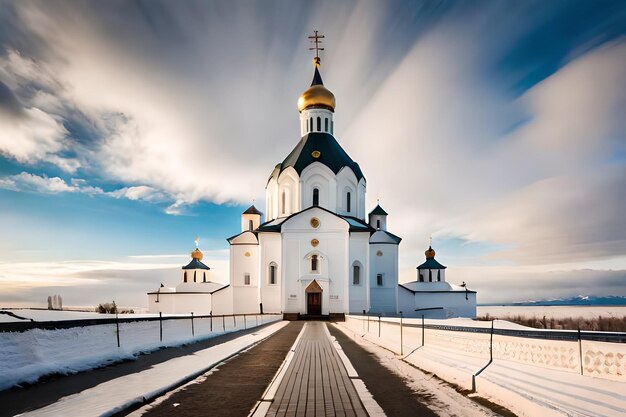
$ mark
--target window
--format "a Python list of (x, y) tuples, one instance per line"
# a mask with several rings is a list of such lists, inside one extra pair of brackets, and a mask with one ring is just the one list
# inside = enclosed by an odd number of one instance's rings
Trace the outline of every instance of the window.
[(313, 191), (313, 204), (314, 206), (318, 206), (319, 204), (319, 190), (318, 188), (314, 188)]
[(422, 273), (419, 273), (419, 282), (424, 282), (424, 277)]
[(380, 229), (380, 223), (381, 223), (379, 218), (378, 220), (377, 218), (377, 229)]
[(196, 281), (196, 272), (198, 272), (194, 270), (193, 282), (195, 283)]
[(249, 230), (253, 230), (253, 220), (249, 220), (249, 225), (248, 223)]
[(441, 273), (440, 275), (441, 270), (438, 270), (437, 275), (437, 281), (440, 282), (441, 280)]
[(270, 266), (269, 273), (269, 284), (271, 285), (275, 285), (277, 282), (276, 271), (277, 267), (275, 264), (271, 264)]
[(203, 282), (206, 282), (206, 272), (204, 272), (203, 275)]
[(317, 131), (321, 131), (321, 117), (317, 117)]
[(432, 282), (432, 270), (429, 270), (429, 282)]
[(310, 131), (314, 130), (313, 129), (313, 119), (311, 116), (310, 121)]
[(377, 286), (383, 286), (383, 274), (377, 274)]
[(325, 118), (325, 132), (328, 132), (329, 129), (328, 118)]
[(360, 285), (360, 266), (358, 265), (354, 265), (353, 268), (353, 285)]
[(351, 213), (351, 193), (349, 192), (347, 192), (346, 197), (346, 204), (348, 214), (350, 211)]
[(244, 276), (244, 285), (250, 285), (250, 273), (245, 273)]
[(318, 261), (318, 255), (312, 255), (311, 260), (311, 272), (318, 272), (318, 266), (319, 268)]
[(187, 271), (185, 271), (184, 274), (184, 281), (186, 284), (187, 280)]
[(282, 197), (282, 213), (285, 214), (286, 212), (286, 194), (284, 190), (282, 193), (281, 199)]

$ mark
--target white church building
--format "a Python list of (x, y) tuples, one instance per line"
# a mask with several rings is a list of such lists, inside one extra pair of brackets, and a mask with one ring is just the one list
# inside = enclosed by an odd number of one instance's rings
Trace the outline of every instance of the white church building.
[(181, 282), (174, 288), (162, 287), (148, 294), (149, 312), (210, 314), (257, 313), (281, 313), (293, 319), (299, 315), (329, 315), (367, 312), (372, 314), (395, 315), (402, 311), (404, 316), (449, 317), (461, 316), (474, 317), (476, 313), (476, 293), (464, 287), (448, 284), (445, 279), (445, 267), (433, 259), (435, 252), (430, 248), (426, 253), (427, 261), (418, 267), (418, 279), (414, 282), (398, 284), (398, 251), (401, 238), (387, 230), (387, 214), (379, 204), (367, 214), (366, 207), (366, 179), (359, 166), (340, 145), (334, 135), (335, 96), (323, 84), (319, 70), (320, 60), (316, 57), (312, 84), (298, 99), (301, 139), (283, 161), (274, 167), (266, 185), (265, 216), (253, 205), (241, 214), (241, 232), (227, 239), (230, 246), (230, 282), (228, 286), (210, 281), (210, 268), (202, 262), (202, 252), (197, 248), (191, 253), (192, 261), (182, 268)]

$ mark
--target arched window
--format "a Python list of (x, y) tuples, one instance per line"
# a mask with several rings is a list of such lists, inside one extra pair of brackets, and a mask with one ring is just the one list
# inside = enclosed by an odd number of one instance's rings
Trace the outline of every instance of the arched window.
[(250, 273), (245, 273), (244, 276), (244, 285), (250, 285)]
[(329, 131), (329, 127), (328, 118), (325, 118), (325, 132), (328, 132)]
[(204, 272), (203, 275), (203, 282), (206, 282), (206, 272)]
[(187, 271), (185, 271), (184, 274), (184, 281), (186, 284), (187, 280)]
[(193, 282), (195, 283), (196, 281), (197, 283), (196, 278), (196, 272), (198, 272), (194, 270)]
[(311, 116), (310, 121), (310, 131), (313, 131), (313, 119)]
[(419, 273), (419, 282), (424, 282), (424, 277), (422, 273)]
[(271, 263), (269, 269), (269, 280), (268, 280), (270, 285), (275, 285), (277, 282), (277, 266), (275, 263)]
[(429, 282), (432, 282), (432, 270), (429, 270)]
[(249, 220), (248, 226), (250, 231), (254, 230), (253, 229), (253, 220)]
[(313, 188), (313, 206), (318, 206), (319, 204), (319, 189), (317, 188)]
[(380, 223), (381, 225), (380, 219), (377, 219), (377, 229), (380, 229)]
[(319, 263), (318, 260), (318, 255), (312, 255), (311, 258), (311, 272), (318, 272)]
[(317, 117), (317, 131), (321, 131), (322, 130), (321, 127), (321, 117)]
[(350, 211), (351, 213), (351, 194), (352, 193), (348, 192), (346, 194), (346, 206), (348, 214)]
[(360, 285), (360, 266), (355, 264), (354, 266), (353, 264), (353, 285)]
[(377, 286), (383, 286), (383, 274), (377, 274)]
[(437, 275), (437, 281), (440, 282), (441, 280), (441, 270), (438, 270)]
[(284, 190), (283, 190), (281, 198), (282, 198), (281, 203), (282, 201), (282, 213), (285, 214), (286, 212), (286, 194)]

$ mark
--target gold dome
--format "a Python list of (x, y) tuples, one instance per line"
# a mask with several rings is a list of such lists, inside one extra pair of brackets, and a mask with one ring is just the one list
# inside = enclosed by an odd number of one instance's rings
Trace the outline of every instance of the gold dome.
[(432, 259), (434, 258), (436, 253), (435, 252), (432, 248), (432, 247), (429, 246), (428, 250), (425, 251), (425, 255), (427, 259)]
[(299, 112), (301, 112), (305, 109), (312, 107), (322, 107), (334, 111), (336, 103), (334, 94), (327, 89), (322, 84), (312, 86), (300, 95), (297, 103)]
[(195, 260), (201, 261), (203, 258), (203, 254), (197, 247), (195, 250), (191, 252), (191, 255), (192, 259), (197, 259)]

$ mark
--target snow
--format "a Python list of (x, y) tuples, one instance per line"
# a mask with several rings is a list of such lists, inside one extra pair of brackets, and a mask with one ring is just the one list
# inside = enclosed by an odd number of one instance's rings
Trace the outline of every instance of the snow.
[(117, 347), (116, 324), (99, 325), (50, 330), (34, 329), (23, 332), (10, 332), (0, 333), (0, 375), (0, 390), (25, 382), (30, 383), (35, 382), (42, 376), (55, 373), (68, 374), (86, 370), (123, 360), (133, 359), (142, 352), (148, 352), (164, 347), (176, 346), (196, 341), (204, 340), (221, 334), (255, 326), (273, 321), (282, 319), (280, 315), (247, 316), (245, 324), (243, 317), (227, 317), (223, 322), (221, 318), (214, 318), (212, 332), (210, 319), (193, 319), (195, 336), (192, 336), (191, 319), (163, 320), (163, 342), (160, 341), (159, 321), (120, 323), (120, 348)]
[(136, 404), (141, 404), (165, 393), (203, 374), (216, 365), (243, 350), (268, 337), (285, 326), (288, 322), (279, 322), (262, 329), (255, 333), (244, 335), (235, 339), (191, 354), (166, 361), (141, 372), (128, 375), (108, 381), (76, 394), (65, 397), (55, 403), (40, 409), (25, 413), (20, 416), (58, 416), (67, 415), (87, 417), (96, 416), (110, 416)]
[(477, 306), (477, 316), (483, 316), (487, 314), (493, 317), (520, 316), (543, 318), (541, 317), (560, 319), (560, 318), (581, 317), (586, 319), (595, 318), (599, 316), (608, 317), (626, 317), (626, 306)]
[[(477, 394), (503, 406), (521, 416), (611, 416), (626, 415), (626, 364), (623, 359), (626, 355), (626, 345), (619, 343), (583, 341), (580, 347), (584, 359), (583, 370), (585, 375), (580, 375), (580, 358), (578, 341), (547, 340), (495, 335), (493, 343), (493, 361), (490, 365), (489, 334), (426, 329), (423, 347), (421, 341), (421, 329), (405, 327), (403, 334), (403, 355), (398, 355), (402, 360), (467, 390), (472, 389), (472, 377), (489, 364), (484, 371), (475, 377), (475, 386)], [(348, 316), (346, 323), (341, 326), (359, 336), (388, 350), (390, 354), (400, 352), (400, 327), (390, 319), (381, 321), (380, 338), (377, 322), (371, 323), (369, 332), (360, 317)], [(449, 325), (451, 320), (426, 320)], [(472, 322), (479, 326), (491, 325), (489, 322)], [(458, 323), (463, 323), (464, 319), (453, 319)]]

